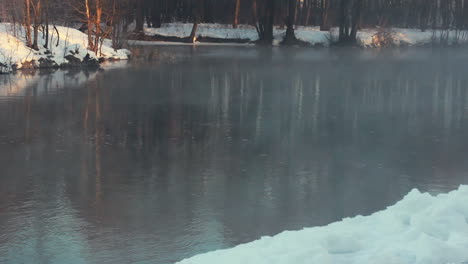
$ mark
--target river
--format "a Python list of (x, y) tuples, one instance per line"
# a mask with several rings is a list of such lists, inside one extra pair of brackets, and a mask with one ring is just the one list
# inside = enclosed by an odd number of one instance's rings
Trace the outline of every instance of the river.
[(446, 192), (468, 182), (468, 81), (468, 52), (424, 49), (377, 51), (346, 49), (263, 48), (236, 46), (159, 46), (134, 48), (135, 60), (108, 65), (101, 70), (86, 70), (23, 72), (0, 77), (0, 263), (69, 263), (146, 263), (169, 264), (199, 253), (230, 247), (283, 231), (326, 225), (350, 216), (370, 214), (395, 203), (413, 188), (434, 193)]

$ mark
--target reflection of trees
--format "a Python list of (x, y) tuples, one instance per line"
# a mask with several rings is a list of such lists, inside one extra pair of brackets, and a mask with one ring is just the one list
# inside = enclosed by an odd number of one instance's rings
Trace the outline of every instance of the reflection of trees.
[[(285, 229), (299, 228), (305, 225), (326, 224), (340, 217), (374, 211), (398, 199), (411, 186), (434, 182), (460, 182), (459, 171), (464, 171), (466, 120), (467, 103), (466, 78), (462, 69), (455, 64), (448, 69), (435, 65), (422, 69), (417, 65), (405, 62), (353, 61), (288, 62), (287, 67), (272, 58), (264, 65), (250, 58), (236, 59), (228, 64), (222, 60), (197, 58), (191, 63), (169, 64), (146, 69), (104, 72), (82, 86), (57, 94), (55, 99), (45, 100), (40, 93), (31, 93), (26, 99), (0, 101), (0, 122), (13, 125), (0, 127), (0, 134), (15, 140), (7, 151), (12, 153), (1, 164), (12, 176), (5, 176), (6, 186), (16, 185), (15, 197), (28, 196), (32, 188), (24, 177), (14, 177), (35, 171), (44, 178), (34, 187), (63, 179), (62, 193), (92, 226), (86, 235), (91, 243), (93, 234), (106, 236), (106, 228), (117, 228), (116, 237), (129, 233), (137, 238), (129, 242), (150, 258), (176, 250), (177, 244), (195, 236), (200, 243), (237, 243)], [(19, 143), (29, 138), (30, 160), (19, 159), (16, 153), (25, 148)], [(123, 242), (115, 246), (129, 252), (121, 253), (125, 259), (133, 259), (135, 253)], [(21, 202), (19, 198), (0, 199), (0, 204)], [(58, 196), (58, 186), (48, 188), (50, 194)], [(151, 241), (155, 244), (143, 245), (141, 241)], [(29, 167), (21, 166), (26, 161)]]
[(11, 99), (16, 97), (20, 98), (25, 96), (28, 94), (32, 94), (35, 96), (52, 96), (63, 93), (68, 88), (75, 87), (84, 83), (88, 80), (94, 78), (97, 73), (97, 70), (90, 70), (72, 69), (67, 71), (58, 70), (37, 70), (21, 71), (17, 73), (9, 75), (4, 75), (0, 76), (0, 98), (6, 98)]

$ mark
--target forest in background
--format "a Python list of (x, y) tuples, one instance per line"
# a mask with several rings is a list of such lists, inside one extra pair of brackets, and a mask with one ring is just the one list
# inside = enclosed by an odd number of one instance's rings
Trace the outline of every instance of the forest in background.
[[(113, 48), (121, 48), (124, 40), (130, 35), (143, 34), (144, 27), (161, 27), (162, 23), (177, 22), (186, 22), (193, 23), (193, 29), (188, 39), (193, 43), (199, 23), (219, 23), (236, 27), (241, 24), (255, 25), (259, 38), (258, 43), (268, 45), (272, 43), (274, 25), (287, 28), (283, 44), (294, 44), (297, 40), (294, 33), (295, 25), (310, 26), (319, 26), (321, 31), (328, 31), (335, 27), (338, 31), (337, 43), (352, 44), (356, 42), (357, 32), (363, 28), (417, 28), (422, 31), (431, 30), (456, 30), (465, 31), (468, 27), (468, 0), (73, 0), (0, 0), (0, 21), (13, 23), (15, 25), (23, 25), (25, 37), (28, 47), (38, 50), (38, 37), (46, 39), (44, 47), (50, 46), (48, 34), (56, 25), (60, 25), (77, 27), (88, 35), (88, 48), (96, 52), (104, 39), (112, 39)], [(38, 32), (45, 32), (41, 36)]]

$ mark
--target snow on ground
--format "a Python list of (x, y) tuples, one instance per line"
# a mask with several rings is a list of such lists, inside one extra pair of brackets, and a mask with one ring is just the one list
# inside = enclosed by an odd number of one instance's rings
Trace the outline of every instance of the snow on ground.
[[(87, 35), (75, 29), (71, 28), (57, 26), (57, 32), (52, 27), (49, 33), (51, 37), (50, 54), (47, 54), (47, 50), (43, 48), (45, 41), (42, 37), (42, 32), (39, 33), (39, 39), (38, 44), (41, 50), (37, 51), (29, 48), (25, 45), (25, 39), (24, 28), (20, 26), (7, 23), (0, 23), (0, 72), (9, 72), (14, 68), (20, 69), (31, 67), (30, 63), (34, 61), (35, 67), (39, 66), (40, 59), (49, 59), (58, 66), (69, 63), (65, 56), (72, 55), (81, 61), (88, 55), (90, 59), (97, 59), (96, 53), (87, 50)], [(110, 59), (128, 59), (129, 51), (124, 49), (116, 50), (110, 47), (110, 42), (106, 40), (102, 47), (102, 53), (99, 57)]]
[[(240, 25), (235, 29), (228, 25), (220, 24), (213, 24), (203, 23), (198, 26), (197, 35), (201, 35), (206, 37), (225, 38), (240, 38), (245, 39), (254, 40), (258, 39), (257, 33), (254, 27), (246, 25)], [(165, 24), (160, 28), (145, 28), (145, 34), (150, 35), (158, 34), (164, 36), (186, 37), (190, 35), (192, 28), (193, 24), (187, 23), (168, 23), (170, 24)]]
[[(447, 37), (447, 44), (468, 43), (468, 32), (453, 31), (433, 31), (429, 30), (424, 32), (418, 29), (404, 29), (396, 28), (390, 30), (394, 39), (393, 41), (396, 46), (403, 45), (422, 45), (436, 42), (442, 38)], [(248, 25), (240, 25), (235, 30), (231, 25), (215, 24), (200, 24), (197, 32), (197, 36), (211, 37), (216, 38), (228, 38), (247, 39), (251, 41), (259, 40), (255, 27)], [(337, 29), (332, 30), (332, 33), (325, 31), (320, 31), (318, 27), (309, 27), (297, 26), (295, 32), (297, 38), (312, 45), (330, 46), (330, 39), (337, 39)], [(192, 24), (188, 23), (168, 23), (159, 28), (145, 28), (145, 34), (150, 35), (158, 34), (163, 36), (186, 37), (190, 35), (192, 28)], [(364, 47), (371, 47), (378, 46), (375, 42), (378, 29), (364, 29), (358, 32), (358, 42)], [(273, 45), (279, 45), (285, 36), (286, 28), (275, 27)]]
[(468, 186), (460, 186), (458, 190), (445, 194), (434, 196), (414, 190), (405, 196), (403, 200), (385, 210), (373, 214), (369, 216), (357, 216), (353, 218), (347, 218), (324, 227), (307, 228), (299, 231), (287, 231), (272, 237), (264, 237), (256, 241), (225, 250), (221, 250), (199, 255), (179, 262), (179, 264), (295, 264), (309, 264), (314, 263), (331, 264), (429, 264), (468, 263)]
[[(219, 24), (213, 24), (203, 23), (198, 26), (197, 35), (198, 36), (229, 39), (247, 39), (251, 41), (255, 41), (258, 40), (258, 34), (254, 26), (246, 25), (239, 25), (236, 29), (229, 25)], [(156, 34), (164, 36), (185, 37), (189, 36), (191, 32), (193, 24), (187, 23), (168, 23), (170, 24), (165, 24), (160, 28), (145, 28), (145, 34), (150, 35), (154, 35)], [(300, 27), (296, 30), (296, 34), (299, 39), (306, 41), (312, 44), (322, 44), (327, 42), (328, 32), (321, 32), (318, 27)], [(285, 30), (278, 27), (274, 29), (274, 44), (277, 45), (281, 42), (285, 35)]]

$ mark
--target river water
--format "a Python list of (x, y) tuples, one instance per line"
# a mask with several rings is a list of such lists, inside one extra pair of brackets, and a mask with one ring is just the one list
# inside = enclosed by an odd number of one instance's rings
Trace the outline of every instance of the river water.
[(396, 202), (413, 188), (434, 193), (446, 192), (468, 182), (468, 56), (466, 51), (448, 51), (424, 49), (379, 52), (358, 50), (270, 49), (251, 47), (203, 46), (136, 47), (134, 61), (107, 65), (104, 70), (23, 72), (0, 77), (0, 263), (146, 263), (169, 264), (199, 253), (230, 247), (284, 231), (324, 225), (350, 216), (371, 214)]

